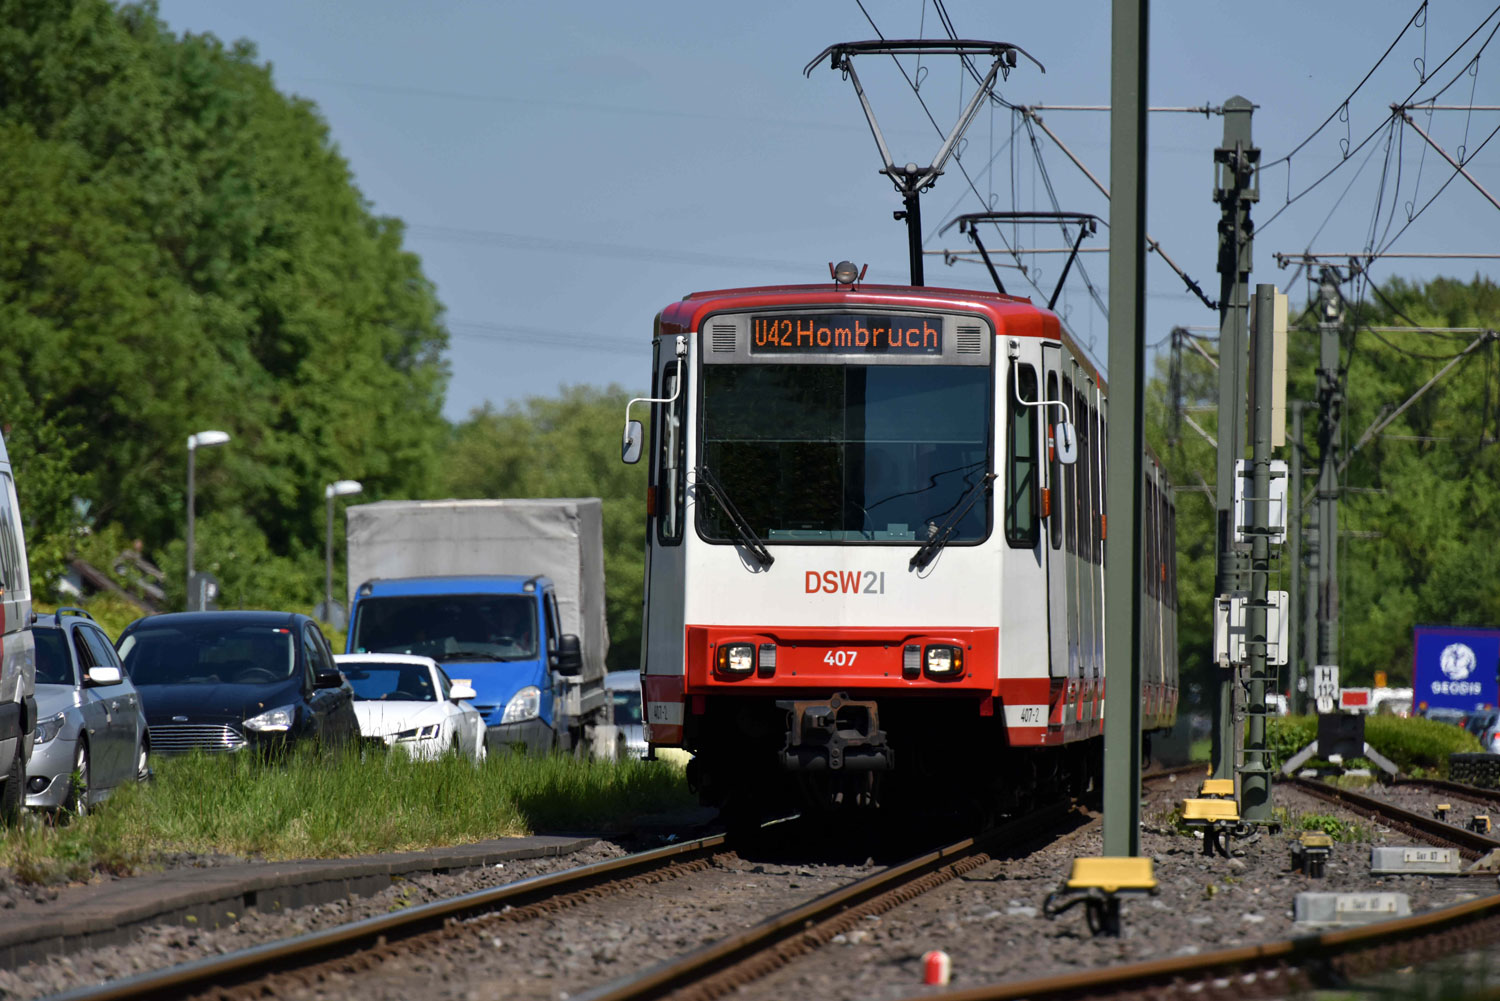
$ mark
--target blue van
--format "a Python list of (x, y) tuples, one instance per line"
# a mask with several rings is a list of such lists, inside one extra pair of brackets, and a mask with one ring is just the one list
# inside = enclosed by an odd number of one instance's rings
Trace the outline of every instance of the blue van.
[(576, 683), (569, 683), (583, 668), (578, 636), (562, 633), (554, 584), (547, 576), (475, 575), (378, 579), (365, 582), (355, 590), (346, 647), (347, 653), (397, 653), (427, 656), (441, 663), (450, 676), (469, 678), (477, 696), (470, 701), (484, 718), (491, 749), (517, 745), (536, 751), (585, 749), (591, 736), (577, 706)]

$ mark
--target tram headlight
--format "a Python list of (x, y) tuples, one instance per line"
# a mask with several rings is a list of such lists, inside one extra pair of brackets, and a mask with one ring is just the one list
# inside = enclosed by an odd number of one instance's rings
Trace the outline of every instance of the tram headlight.
[(754, 645), (747, 643), (732, 643), (720, 645), (718, 652), (718, 668), (720, 672), (728, 674), (747, 674), (755, 670), (756, 650)]
[(950, 645), (929, 645), (925, 651), (925, 667), (929, 675), (946, 677), (961, 673), (963, 669), (963, 653), (962, 648)]

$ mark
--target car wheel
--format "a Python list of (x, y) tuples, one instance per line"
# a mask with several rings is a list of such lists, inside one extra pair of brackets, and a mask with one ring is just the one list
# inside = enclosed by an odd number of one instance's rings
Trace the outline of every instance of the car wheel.
[(5, 774), (3, 785), (0, 789), (0, 825), (7, 827), (14, 826), (19, 820), (24, 802), (25, 765), (19, 740), (30, 739), (29, 735), (23, 734), (17, 741), (17, 746), (10, 765)]
[(628, 747), (625, 735), (621, 734), (617, 736), (615, 758), (616, 762), (625, 760), (628, 753)]
[(149, 766), (149, 748), (145, 741), (142, 741), (138, 747), (137, 758), (137, 773), (136, 777), (138, 782), (143, 782), (147, 781), (151, 778), (151, 774)]
[(81, 817), (87, 814), (89, 806), (89, 792), (90, 766), (87, 743), (80, 740), (75, 751), (73, 770), (70, 775), (70, 784), (63, 808), (65, 812), (77, 817)]

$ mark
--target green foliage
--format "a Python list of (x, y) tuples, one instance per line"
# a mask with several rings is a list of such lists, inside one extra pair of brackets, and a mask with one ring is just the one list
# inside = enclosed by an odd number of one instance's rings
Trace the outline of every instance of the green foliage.
[(446, 456), (443, 492), (458, 498), (479, 498), (595, 496), (602, 498), (606, 585), (606, 606), (611, 642), (608, 660), (609, 670), (636, 669), (639, 665), (644, 557), (644, 504), (647, 464), (625, 465), (620, 461), (619, 444), (625, 406), (633, 394), (614, 386), (604, 389), (578, 386), (564, 388), (556, 398), (533, 397), (502, 412), (485, 405), (456, 427)]
[[(1500, 547), (1493, 545), (1493, 526), (1500, 516), (1500, 386), (1500, 347), (1493, 339), (1465, 357), (1419, 397), (1415, 395), (1478, 336), (1472, 333), (1374, 332), (1370, 326), (1451, 326), (1500, 330), (1500, 285), (1478, 276), (1470, 282), (1439, 278), (1423, 285), (1392, 279), (1379, 296), (1351, 307), (1341, 339), (1341, 356), (1347, 365), (1342, 447), (1350, 453), (1340, 505), (1340, 664), (1345, 685), (1371, 684), (1375, 670), (1386, 670), (1393, 685), (1409, 684), (1415, 624), (1500, 625)], [(1207, 490), (1216, 487), (1215, 446), (1174, 415), (1175, 403), (1210, 436), (1216, 434), (1217, 372), (1201, 356), (1185, 349), (1173, 401), (1165, 352), (1147, 395), (1147, 434), (1177, 487), (1179, 559), (1179, 649), (1185, 679), (1213, 692), (1211, 610), (1214, 575), (1214, 512)], [(1313, 316), (1296, 319), (1289, 336), (1287, 401), (1315, 399), (1319, 333)], [(1303, 428), (1304, 470), (1311, 476), (1319, 459), (1316, 415), (1311, 413)], [(1361, 444), (1366, 431), (1416, 397), (1393, 422)], [(1286, 587), (1289, 568), (1284, 568), (1277, 586)]]
[[(1418, 770), (1446, 777), (1448, 772), (1448, 756), (1453, 753), (1476, 752), (1482, 750), (1476, 738), (1460, 727), (1419, 717), (1408, 718), (1376, 715), (1365, 718), (1366, 741), (1379, 753), (1393, 762), (1403, 773), (1411, 774)], [(1286, 760), (1317, 738), (1317, 718), (1313, 716), (1288, 716), (1269, 719), (1267, 729), (1267, 742), (1273, 770), (1279, 769)]]
[(1421, 768), (1445, 778), (1448, 774), (1449, 754), (1478, 752), (1482, 749), (1476, 737), (1465, 730), (1451, 724), (1417, 717), (1371, 716), (1366, 719), (1366, 738), (1368, 743), (1406, 774)]
[(270, 859), (335, 857), (426, 848), (550, 830), (617, 829), (638, 817), (692, 803), (680, 770), (665, 762), (588, 762), (561, 755), (547, 757), (497, 754), (480, 767), (452, 755), (435, 762), (417, 762), (402, 754), (360, 756), (354, 753), (330, 756), (298, 755), (287, 761), (268, 762), (248, 754), (157, 759), (154, 783), (121, 787), (106, 804), (85, 817), (64, 825), (30, 823), (0, 833), (0, 860), (25, 880), (40, 882), (87, 878), (91, 872), (130, 873), (172, 852), (216, 853)]
[(21, 509), (33, 592), (44, 599), (55, 595), (56, 584), (65, 572), (85, 522), (73, 499), (84, 491), (85, 476), (77, 470), (89, 452), (86, 431), (63, 414), (48, 415), (46, 408), (25, 395), (0, 389), (0, 415)]
[(1316, 831), (1328, 835), (1336, 841), (1352, 841), (1365, 840), (1363, 826), (1356, 822), (1342, 819), (1331, 815), (1315, 814), (1301, 814), (1297, 819), (1297, 829), (1304, 831)]
[(1282, 717), (1272, 717), (1267, 720), (1266, 738), (1269, 760), (1268, 767), (1278, 772), (1283, 763), (1317, 738), (1317, 716), (1286, 716)]
[[(21, 434), (23, 421), (47, 448), (10, 448), (36, 530), (41, 576), (50, 575), (69, 532), (60, 502), (80, 493), (100, 525), (119, 523), (175, 577), (181, 564), (160, 553), (184, 529), (185, 436), (208, 427), (231, 431), (233, 443), (199, 455), (197, 496), (200, 515), (222, 514), (237, 545), (256, 532), (264, 551), (297, 563), (322, 543), (322, 485), (341, 476), (361, 479), (369, 499), (424, 493), (447, 431), (439, 413), (447, 374), (440, 356), (446, 344), (434, 290), (402, 243), (401, 224), (372, 214), (312, 105), (278, 93), (249, 43), (226, 46), (211, 35), (173, 37), (149, 5), (115, 6), (105, 0), (0, 0), (0, 205), (0, 321), (9, 354), (0, 375), (0, 419)], [(67, 483), (48, 462), (82, 480)]]

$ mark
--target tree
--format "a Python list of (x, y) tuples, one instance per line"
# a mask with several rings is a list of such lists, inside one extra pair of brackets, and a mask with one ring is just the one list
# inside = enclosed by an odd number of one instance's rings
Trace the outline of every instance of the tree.
[(626, 404), (632, 395), (614, 385), (604, 389), (576, 386), (563, 389), (557, 398), (534, 397), (500, 412), (486, 404), (455, 428), (444, 459), (446, 493), (456, 498), (559, 497), (600, 497), (602, 501), (607, 613), (611, 640), (608, 662), (611, 670), (636, 669), (639, 665), (644, 564), (644, 504), (646, 477), (644, 465), (625, 465), (620, 461), (619, 444)]
[[(89, 446), (69, 459), (98, 520), (119, 522), (157, 552), (183, 530), (185, 436), (208, 426), (230, 430), (235, 441), (201, 466), (199, 510), (246, 516), (274, 555), (291, 556), (320, 542), (322, 487), (333, 478), (357, 477), (370, 497), (420, 495), (429, 489), (446, 428), (440, 412), (447, 376), (439, 304), (415, 256), (403, 250), (401, 223), (373, 215), (311, 103), (279, 94), (249, 42), (226, 46), (211, 35), (174, 37), (147, 4), (115, 7), (104, 0), (0, 0), (0, 241), (0, 322), (10, 354), (0, 377), (0, 419), (29, 412), (78, 428)], [(30, 475), (31, 454), (13, 452), (19, 479)]]

